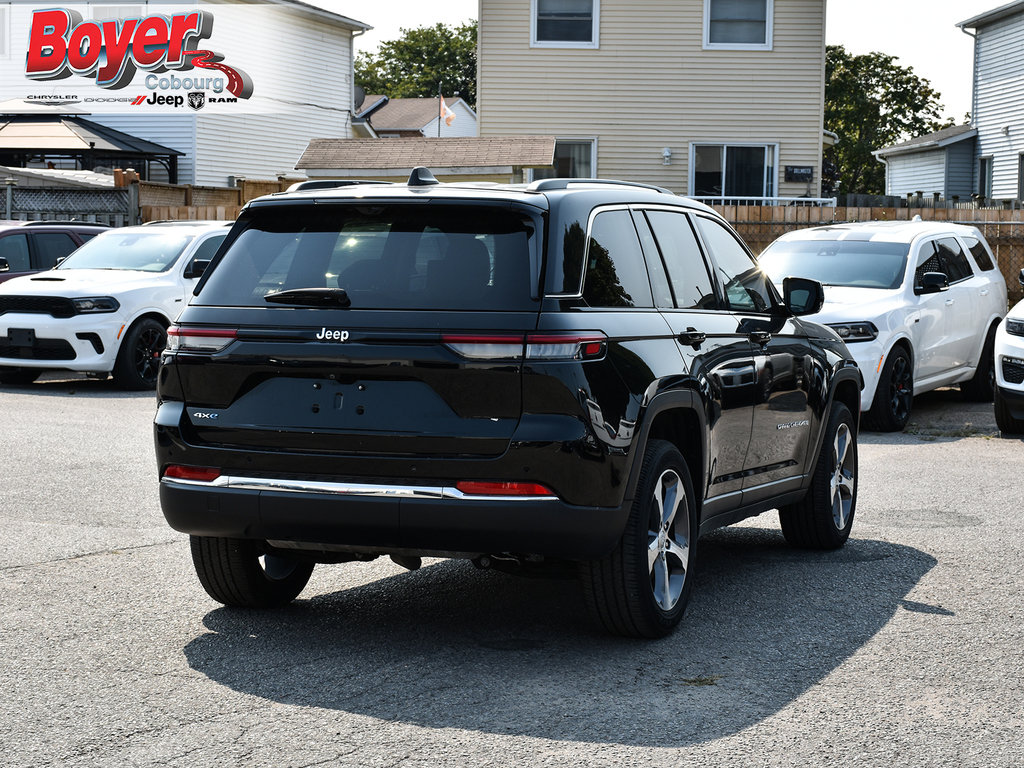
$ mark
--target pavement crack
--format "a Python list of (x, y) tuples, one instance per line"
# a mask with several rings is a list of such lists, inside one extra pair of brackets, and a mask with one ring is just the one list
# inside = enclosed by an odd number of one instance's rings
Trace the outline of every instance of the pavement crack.
[(0, 567), (0, 572), (10, 572), (30, 569), (43, 566), (107, 555), (120, 554), (180, 543), (180, 539), (164, 541), (125, 547), (117, 547), (42, 561), (31, 563)]

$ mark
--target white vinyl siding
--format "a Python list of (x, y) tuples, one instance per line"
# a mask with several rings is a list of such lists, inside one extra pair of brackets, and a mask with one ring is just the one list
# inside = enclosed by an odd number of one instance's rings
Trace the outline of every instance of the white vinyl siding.
[(945, 186), (946, 152), (943, 148), (929, 151), (910, 153), (887, 157), (886, 194), (900, 196), (921, 192), (926, 196), (931, 196), (935, 191), (944, 194)]
[(704, 34), (703, 47), (711, 49), (742, 50), (770, 50), (772, 46), (772, 32), (773, 0), (704, 0)]
[[(440, 137), (474, 137), (479, 135), (478, 124), (476, 115), (461, 99), (451, 103), (446, 99), (447, 106), (455, 113), (455, 118), (451, 125), (441, 124)], [(427, 137), (438, 137), (438, 119), (435, 118), (423, 128), (422, 133)]]
[[(194, 168), (196, 129), (196, 116), (190, 112), (186, 114), (176, 115), (172, 114), (104, 115), (94, 114), (86, 117), (92, 121), (185, 153), (178, 158), (178, 183), (192, 183), (194, 179)], [(154, 162), (150, 164), (153, 172), (152, 179), (156, 181), (168, 181), (159, 169), (160, 165)]]
[[(998, 199), (1016, 198), (1017, 192), (1017, 158), (1024, 148), (1024, 49), (1024, 13), (1017, 14), (976, 30), (975, 57), (975, 89), (971, 123), (978, 129), (978, 146), (976, 157), (991, 156), (991, 197)], [(976, 176), (979, 162), (975, 162), (974, 190), (980, 190), (982, 181)]]
[[(601, 48), (596, 50), (531, 48), (529, 6), (524, 0), (481, 0), (478, 116), (481, 136), (522, 135), (597, 136), (597, 172), (603, 177), (654, 183), (681, 193), (688, 189), (690, 143), (773, 143), (779, 147), (778, 164), (814, 167), (813, 194), (820, 188), (824, 83), (824, 4), (819, 0), (775, 0), (772, 51), (705, 50), (702, 46), (703, 0), (642, 1), (601, 0)], [(780, 179), (776, 195), (806, 196), (807, 183), (786, 183)], [(671, 149), (670, 164), (664, 165), (663, 149)]]
[(534, 47), (573, 48), (599, 48), (600, 10), (600, 0), (530, 0), (530, 27), (531, 31), (530, 44)]

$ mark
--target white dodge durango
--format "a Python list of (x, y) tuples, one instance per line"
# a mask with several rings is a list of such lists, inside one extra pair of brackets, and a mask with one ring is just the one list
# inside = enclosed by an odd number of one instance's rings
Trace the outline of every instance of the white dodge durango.
[(118, 386), (128, 389), (147, 389), (155, 386), (159, 360), (166, 343), (166, 329), (189, 300), (194, 284), (228, 232), (229, 222), (170, 222), (111, 230), (98, 235), (70, 255), (54, 269), (0, 283), (0, 384), (31, 384), (46, 368), (84, 372), (104, 378), (112, 373)]
[(863, 373), (862, 409), (865, 427), (880, 431), (901, 431), (909, 420), (913, 395), (958, 382), (967, 397), (982, 401), (992, 400), (994, 380), (993, 345), (996, 330), (1008, 304), (1005, 281), (983, 236), (976, 228), (957, 224), (916, 221), (874, 222), (817, 227), (790, 232), (772, 243), (760, 256), (760, 264), (778, 286), (788, 276), (812, 278), (824, 284), (825, 302), (821, 312), (808, 318), (831, 327), (846, 342)]

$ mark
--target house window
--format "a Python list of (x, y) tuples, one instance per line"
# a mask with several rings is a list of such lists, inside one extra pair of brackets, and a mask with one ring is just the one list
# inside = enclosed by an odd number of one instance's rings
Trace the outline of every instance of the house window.
[(773, 0), (704, 0), (704, 48), (710, 48), (750, 50), (770, 50), (772, 46), (772, 32)]
[(531, 47), (565, 47), (598, 48), (599, 8), (599, 0), (531, 0)]
[(775, 195), (775, 174), (777, 146), (772, 144), (736, 145), (700, 144), (692, 146), (691, 158), (692, 177), (691, 194), (698, 197), (771, 197)]
[(979, 157), (978, 174), (978, 195), (983, 198), (990, 198), (992, 194), (992, 157)]
[(548, 178), (595, 178), (595, 147), (596, 143), (594, 139), (574, 140), (557, 140), (555, 145), (554, 164), (552, 168), (534, 169), (531, 175), (532, 180)]

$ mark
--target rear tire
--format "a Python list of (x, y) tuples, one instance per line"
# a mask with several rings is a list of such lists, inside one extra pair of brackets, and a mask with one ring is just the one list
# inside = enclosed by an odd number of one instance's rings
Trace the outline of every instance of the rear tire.
[(849, 409), (841, 403), (835, 403), (832, 408), (826, 432), (808, 493), (800, 502), (779, 509), (779, 516), (783, 534), (790, 545), (810, 549), (835, 549), (843, 546), (849, 537), (855, 513), (857, 485), (857, 431), (856, 423)]
[(128, 390), (141, 390), (154, 389), (156, 385), (160, 359), (167, 340), (166, 328), (161, 322), (149, 317), (139, 320), (129, 328), (119, 350), (113, 372), (115, 382), (118, 387)]
[(692, 588), (696, 533), (696, 506), (690, 477), (685, 460), (673, 444), (653, 439), (646, 447), (634, 502), (623, 534), (614, 551), (603, 559), (581, 563), (580, 577), (586, 602), (597, 620), (611, 633), (631, 637), (659, 638), (669, 634), (681, 620)]
[(15, 368), (5, 367), (0, 369), (0, 383), (12, 385), (27, 385), (35, 382), (41, 373), (40, 369), (24, 368)]
[(900, 431), (908, 424), (913, 398), (913, 368), (910, 356), (903, 347), (897, 346), (892, 348), (884, 365), (876, 389), (871, 409), (863, 415), (863, 423), (868, 430), (885, 432)]
[(314, 567), (313, 563), (293, 559), (276, 553), (270, 554), (264, 542), (256, 540), (190, 536), (192, 558), (197, 575), (206, 592), (215, 600), (229, 606), (251, 608), (269, 608), (282, 606), (292, 601), (307, 584)]
[(1008, 405), (997, 387), (994, 393), (994, 406), (995, 418), (997, 425), (1002, 433), (1015, 435), (1024, 434), (1024, 420), (1018, 419), (1014, 417)]
[(995, 373), (994, 348), (997, 325), (993, 325), (988, 332), (983, 349), (975, 375), (969, 380), (960, 384), (961, 391), (966, 399), (976, 402), (991, 402), (994, 396), (995, 388)]

